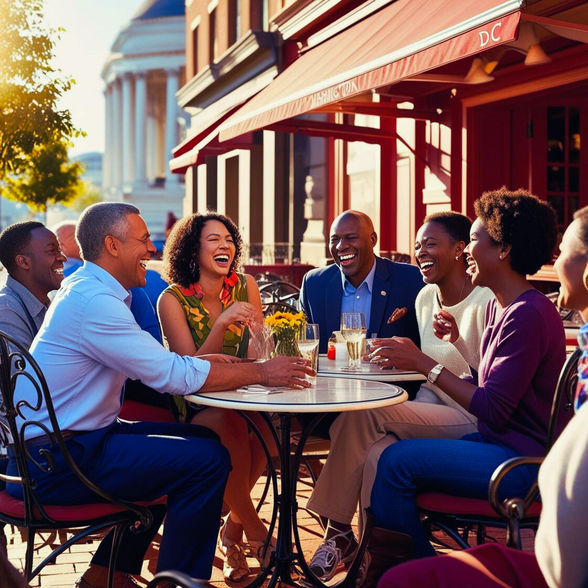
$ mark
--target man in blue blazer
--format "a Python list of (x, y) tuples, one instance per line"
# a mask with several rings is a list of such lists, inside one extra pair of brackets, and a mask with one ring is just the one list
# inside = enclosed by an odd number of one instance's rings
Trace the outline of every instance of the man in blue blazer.
[(377, 236), (371, 219), (363, 213), (350, 210), (343, 213), (334, 220), (330, 232), (330, 249), (335, 265), (313, 270), (305, 275), (302, 285), (300, 300), (309, 322), (318, 324), (320, 332), (320, 353), (326, 353), (329, 339), (334, 331), (340, 330), (340, 316), (342, 312), (365, 312), (368, 336), (375, 334), (380, 337), (407, 336), (420, 346), (415, 310), (415, 298), (424, 284), (418, 267), (394, 262), (374, 255), (374, 248), (377, 242)]

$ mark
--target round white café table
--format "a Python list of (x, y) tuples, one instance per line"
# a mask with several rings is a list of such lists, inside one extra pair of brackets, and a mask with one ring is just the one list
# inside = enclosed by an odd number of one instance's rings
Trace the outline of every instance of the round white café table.
[[(303, 389), (280, 389), (269, 394), (252, 392), (244, 393), (236, 390), (216, 392), (195, 393), (185, 397), (188, 401), (207, 406), (235, 410), (249, 423), (264, 448), (274, 489), (274, 510), (268, 536), (271, 537), (277, 519), (278, 532), (276, 546), (268, 565), (247, 588), (256, 588), (262, 585), (271, 572), (268, 588), (274, 588), (280, 581), (290, 586), (301, 586), (293, 578), (291, 572), (292, 564), (297, 563), (301, 570), (305, 586), (312, 585), (320, 588), (325, 586), (310, 570), (304, 558), (297, 526), (296, 515), (298, 507), (296, 497), (297, 473), (305, 442), (313, 429), (325, 413), (372, 409), (402, 403), (408, 399), (407, 393), (399, 387), (387, 383), (355, 379), (331, 377), (327, 378), (317, 377), (314, 387)], [(278, 450), (281, 476), (280, 493), (277, 492), (277, 476), (268, 447), (262, 435), (248, 415), (248, 411), (258, 411), (269, 426)], [(317, 415), (301, 435), (293, 460), (291, 456), (291, 417), (300, 413), (313, 413)], [(353, 587), (365, 549), (363, 540), (346, 578), (339, 586)], [(277, 433), (271, 422), (270, 413), (278, 414), (280, 421)]]

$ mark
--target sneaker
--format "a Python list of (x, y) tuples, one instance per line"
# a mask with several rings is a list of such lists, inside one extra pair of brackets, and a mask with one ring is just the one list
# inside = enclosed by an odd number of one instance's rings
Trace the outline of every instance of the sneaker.
[[(321, 544), (315, 552), (309, 566), (311, 571), (323, 582), (330, 580), (342, 567), (346, 567), (353, 559), (356, 550), (358, 545), (352, 532), (347, 532), (335, 535)], [(337, 546), (337, 537), (346, 540), (347, 544), (343, 550)]]

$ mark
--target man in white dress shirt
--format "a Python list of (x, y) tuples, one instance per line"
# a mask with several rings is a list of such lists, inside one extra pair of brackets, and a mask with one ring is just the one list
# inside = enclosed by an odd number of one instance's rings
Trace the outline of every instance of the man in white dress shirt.
[[(155, 390), (183, 396), (192, 392), (232, 389), (249, 384), (308, 386), (303, 378), (311, 370), (298, 358), (277, 358), (264, 363), (226, 363), (226, 356), (210, 356), (208, 360), (178, 355), (168, 351), (138, 326), (128, 306), (131, 288), (145, 286), (146, 263), (155, 250), (145, 223), (135, 206), (109, 202), (92, 205), (81, 215), (76, 234), (85, 264), (64, 281), (30, 350), (45, 375), (61, 429), (65, 432), (69, 449), (80, 467), (92, 480), (108, 492), (128, 500), (152, 500), (167, 495), (167, 518), (159, 555), (158, 570), (177, 569), (202, 580), (210, 577), (225, 484), (230, 468), (228, 452), (217, 441), (215, 434), (207, 428), (172, 423), (120, 422), (117, 418), (121, 403), (121, 389), (126, 378), (140, 379)], [(33, 467), (39, 498), (46, 504), (80, 504), (95, 502), (96, 497), (72, 475), (57, 447), (51, 446), (57, 466), (48, 474)], [(115, 587), (136, 586), (129, 574), (139, 574), (144, 553), (149, 544), (150, 532), (137, 535), (126, 531), (118, 560)], [(106, 585), (109, 541), (103, 541), (88, 570), (80, 580), (79, 588), (101, 588)], [(17, 389), (19, 400), (32, 393), (25, 384)], [(52, 429), (47, 414), (42, 411), (34, 417)], [(20, 497), (20, 486), (8, 485), (9, 494)], [(16, 470), (12, 458), (7, 472)]]

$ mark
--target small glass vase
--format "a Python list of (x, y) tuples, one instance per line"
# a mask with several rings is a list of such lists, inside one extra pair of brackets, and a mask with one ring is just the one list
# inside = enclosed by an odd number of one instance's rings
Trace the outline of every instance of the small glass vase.
[(280, 356), (301, 357), (295, 338), (278, 338), (276, 342), (275, 349), (275, 356)]

